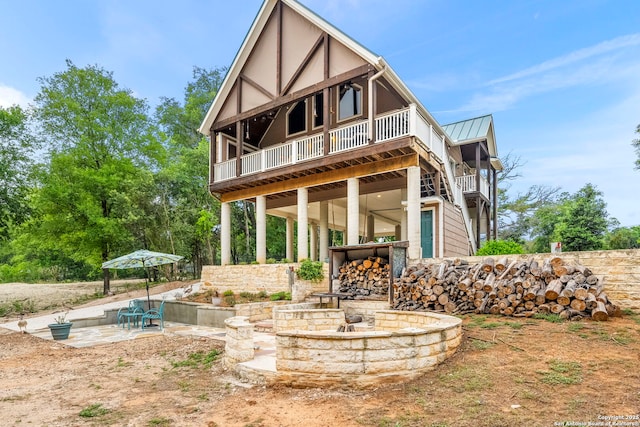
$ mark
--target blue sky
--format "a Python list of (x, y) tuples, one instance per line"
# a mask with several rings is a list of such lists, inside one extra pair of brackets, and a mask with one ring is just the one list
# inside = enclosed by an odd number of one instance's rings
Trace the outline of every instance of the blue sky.
[[(511, 152), (525, 162), (510, 190), (513, 195), (535, 185), (559, 186), (571, 194), (589, 182), (603, 192), (609, 213), (625, 226), (640, 225), (640, 203), (637, 199), (640, 171), (634, 170), (635, 154), (631, 146), (635, 128), (640, 122), (640, 1), (562, 0), (517, 1), (397, 0), (302, 0), (302, 3), (372, 51), (384, 57), (441, 124), (493, 113), (500, 156)], [(0, 105), (5, 107), (13, 103), (28, 104), (40, 89), (37, 79), (65, 69), (65, 59), (70, 59), (77, 65), (97, 64), (114, 73), (115, 80), (154, 106), (162, 95), (181, 100), (193, 66), (209, 68), (230, 65), (263, 1), (259, 0), (180, 0), (98, 0), (94, 1), (0, 0)]]

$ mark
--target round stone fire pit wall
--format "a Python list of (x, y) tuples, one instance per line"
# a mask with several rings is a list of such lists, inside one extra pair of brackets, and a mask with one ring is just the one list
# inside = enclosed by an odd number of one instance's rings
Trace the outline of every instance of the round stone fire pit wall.
[(292, 385), (309, 387), (333, 385), (348, 385), (358, 387), (369, 387), (384, 383), (397, 382), (414, 378), (432, 369), (454, 353), (461, 341), (461, 320), (455, 317), (436, 313), (383, 310), (376, 312), (374, 329), (356, 332), (281, 330), (276, 333), (276, 369), (278, 382)]

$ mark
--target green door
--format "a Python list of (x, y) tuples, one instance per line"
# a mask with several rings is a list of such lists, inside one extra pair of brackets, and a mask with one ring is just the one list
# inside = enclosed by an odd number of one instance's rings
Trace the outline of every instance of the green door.
[(421, 236), (422, 258), (432, 258), (433, 254), (433, 210), (421, 211)]

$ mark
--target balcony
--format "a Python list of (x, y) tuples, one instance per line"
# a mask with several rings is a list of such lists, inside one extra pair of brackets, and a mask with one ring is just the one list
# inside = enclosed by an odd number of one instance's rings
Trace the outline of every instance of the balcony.
[[(326, 143), (323, 132), (297, 139), (248, 154), (242, 156), (241, 176), (247, 176), (257, 173), (293, 165), (318, 158), (324, 156)], [(436, 133), (426, 120), (416, 110), (415, 105), (405, 109), (377, 117), (374, 122), (376, 140), (375, 144), (381, 144), (394, 139), (410, 136), (417, 136), (420, 141), (441, 163), (445, 152), (444, 138)], [(329, 155), (356, 150), (369, 144), (369, 121), (365, 120), (329, 131)], [(213, 182), (220, 182), (236, 178), (236, 158), (224, 162), (216, 163), (213, 170)]]
[(478, 193), (478, 192), (488, 200), (489, 200), (489, 184), (486, 178), (482, 176), (480, 177), (479, 186), (477, 184), (476, 175), (465, 175), (456, 177), (456, 183), (462, 190), (463, 194), (467, 195), (471, 193)]

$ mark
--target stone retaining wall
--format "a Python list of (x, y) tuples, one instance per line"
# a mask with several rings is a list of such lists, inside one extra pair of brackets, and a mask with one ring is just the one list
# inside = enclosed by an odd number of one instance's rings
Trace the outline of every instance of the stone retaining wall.
[(335, 330), (341, 325), (345, 324), (345, 312), (341, 309), (318, 309), (318, 304), (310, 303), (304, 304), (294, 304), (287, 306), (274, 308), (273, 313), (273, 328), (274, 332), (292, 331), (296, 330), (305, 331)]
[[(292, 268), (296, 271), (299, 267), (298, 263), (289, 264), (261, 264), (214, 266), (203, 266), (200, 280), (212, 283), (221, 293), (229, 289), (236, 293), (243, 292), (256, 292), (264, 291), (270, 294), (283, 291), (289, 292), (293, 291), (289, 281), (289, 272)], [(296, 285), (311, 292), (328, 292), (328, 263), (323, 263), (324, 279), (316, 283), (295, 279)]]
[(237, 316), (225, 320), (226, 339), (224, 359), (224, 364), (229, 368), (235, 367), (239, 363), (248, 361), (253, 359), (255, 354), (253, 337), (254, 325), (250, 323), (246, 317), (242, 316)]
[(281, 300), (279, 301), (273, 301), (239, 304), (235, 306), (236, 310), (236, 316), (244, 316), (248, 318), (250, 322), (255, 322), (272, 318), (272, 314), (275, 308), (281, 306), (286, 305), (290, 302), (285, 300)]
[[(622, 308), (640, 310), (640, 249), (630, 249), (626, 250), (567, 252), (553, 255), (562, 257), (566, 263), (579, 263), (591, 269), (593, 273), (604, 279), (605, 290), (610, 300)], [(527, 259), (532, 257), (540, 263), (552, 256), (548, 253), (543, 254), (507, 255), (511, 259)], [(426, 264), (441, 262), (442, 259), (431, 258), (411, 261), (410, 266), (420, 261)], [(481, 262), (484, 257), (472, 256), (474, 257), (457, 257), (467, 260), (471, 263)], [(491, 256), (497, 258), (501, 256)]]
[[(295, 386), (307, 386), (348, 385), (358, 387), (369, 387), (383, 383), (410, 380), (431, 369), (454, 353), (461, 341), (461, 320), (451, 316), (420, 312), (397, 312), (389, 310), (381, 312), (376, 316), (376, 320), (396, 329), (392, 330), (379, 330), (378, 325), (374, 331), (343, 333), (328, 331), (288, 331), (278, 332), (276, 336), (276, 364), (279, 382)], [(408, 325), (425, 325), (421, 328), (401, 325), (406, 320)]]

